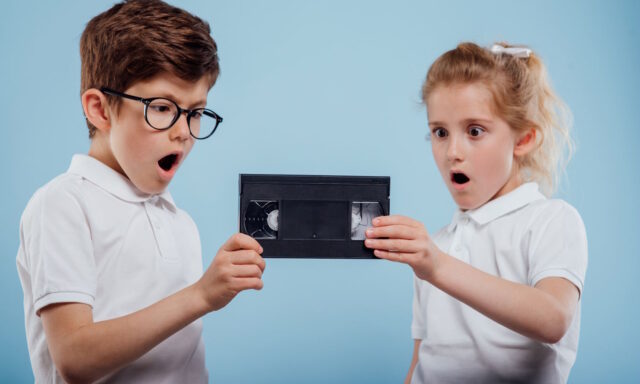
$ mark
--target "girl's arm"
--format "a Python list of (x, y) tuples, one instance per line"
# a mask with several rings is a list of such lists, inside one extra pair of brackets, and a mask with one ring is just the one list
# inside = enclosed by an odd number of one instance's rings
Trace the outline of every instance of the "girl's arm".
[(401, 216), (388, 216), (374, 219), (374, 227), (367, 231), (366, 247), (375, 249), (374, 254), (378, 257), (407, 264), (412, 267), (417, 276), (508, 328), (521, 334), (545, 343), (555, 343), (563, 337), (570, 325), (579, 299), (579, 291), (571, 282), (559, 277), (544, 278), (533, 287), (516, 283), (491, 275), (469, 265), (441, 251), (433, 242), (422, 224), (412, 219)]
[(132, 362), (175, 333), (206, 313), (222, 308), (242, 290), (263, 288), (261, 278), (265, 265), (264, 261), (260, 256), (262, 249), (255, 240), (246, 235), (236, 234), (223, 245), (212, 263), (199, 281), (148, 307), (128, 315), (105, 321), (93, 322), (92, 308), (88, 305), (79, 303), (62, 303), (49, 305), (40, 311), (50, 353), (58, 371), (65, 381), (70, 383), (83, 382), (92, 382)]
[(410, 384), (416, 364), (417, 364), (419, 355), (419, 347), (422, 340), (418, 339), (414, 339), (414, 345), (413, 354), (410, 366), (409, 371), (404, 381), (404, 384)]

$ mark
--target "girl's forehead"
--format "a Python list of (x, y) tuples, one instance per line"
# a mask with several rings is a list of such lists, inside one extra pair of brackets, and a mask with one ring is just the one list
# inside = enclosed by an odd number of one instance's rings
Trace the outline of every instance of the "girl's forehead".
[(485, 118), (490, 118), (495, 116), (494, 111), (494, 101), (493, 96), (489, 88), (483, 83), (476, 82), (474, 83), (460, 83), (444, 86), (440, 86), (433, 90), (426, 101), (429, 116), (430, 120), (436, 120), (445, 119), (449, 120), (453, 117), (459, 117), (463, 115), (483, 116)]

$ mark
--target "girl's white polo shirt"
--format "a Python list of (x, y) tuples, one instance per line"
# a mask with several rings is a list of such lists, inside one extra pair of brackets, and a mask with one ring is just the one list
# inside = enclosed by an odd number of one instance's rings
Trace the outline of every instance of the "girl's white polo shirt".
[[(504, 382), (541, 383), (565, 383), (576, 357), (580, 323), (580, 309), (579, 304), (571, 325), (564, 337), (556, 344), (541, 343), (521, 335), (501, 325), (422, 280), (414, 276), (414, 289), (412, 338), (422, 340), (419, 350), (419, 360), (414, 372), (412, 383), (500, 383)], [(451, 223), (432, 237), (441, 250), (485, 272), (514, 282), (532, 286), (545, 277), (563, 277), (582, 291), (587, 265), (587, 243), (584, 225), (577, 211), (563, 200), (548, 200), (539, 192), (537, 183), (526, 183), (513, 191), (490, 202), (475, 210), (456, 212)]]
[[(199, 234), (195, 224), (187, 213), (177, 208), (169, 192), (151, 196), (141, 192), (126, 178), (97, 160), (85, 155), (75, 155), (67, 172), (57, 177), (36, 192), (23, 213), (20, 229), (20, 246), (17, 257), (17, 266), (24, 293), (26, 329), (31, 362), (36, 382), (63, 383), (50, 357), (39, 311), (52, 303), (77, 302), (92, 306), (94, 321), (98, 322), (126, 315), (146, 307), (197, 281), (203, 272)], [(155, 383), (206, 383), (209, 377), (204, 363), (204, 349), (201, 320), (197, 320), (161, 343), (136, 361), (99, 382)]]

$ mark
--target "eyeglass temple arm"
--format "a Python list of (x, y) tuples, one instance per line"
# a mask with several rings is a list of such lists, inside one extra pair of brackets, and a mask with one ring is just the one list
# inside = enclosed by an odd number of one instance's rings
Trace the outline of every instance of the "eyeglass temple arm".
[(100, 90), (103, 93), (121, 97), (137, 101), (141, 101), (142, 102), (146, 101), (146, 99), (139, 97), (134, 96), (119, 92), (105, 87), (101, 87)]

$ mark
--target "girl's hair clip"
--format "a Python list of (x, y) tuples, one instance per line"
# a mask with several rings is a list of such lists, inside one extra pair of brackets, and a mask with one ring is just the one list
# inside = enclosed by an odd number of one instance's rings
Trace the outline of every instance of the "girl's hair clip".
[(529, 58), (532, 52), (532, 50), (528, 48), (522, 47), (505, 47), (498, 44), (494, 44), (490, 49), (491, 52), (495, 54), (507, 54), (519, 58)]

